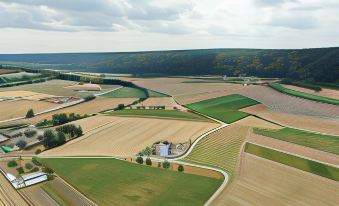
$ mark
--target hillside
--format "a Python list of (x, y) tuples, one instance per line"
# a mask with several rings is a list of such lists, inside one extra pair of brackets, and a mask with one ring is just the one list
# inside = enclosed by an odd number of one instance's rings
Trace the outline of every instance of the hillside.
[(224, 74), (230, 76), (238, 76), (240, 75), (266, 77), (281, 77), (290, 78), (296, 80), (304, 80), (322, 82), (339, 82), (339, 47), (332, 48), (305, 49), (293, 50), (243, 49), (217, 49), (195, 50), (167, 51), (133, 52), (107, 53), (74, 53), (52, 54), (6, 54), (0, 55), (0, 64), (6, 65), (6, 64), (28, 68), (45, 69), (58, 69), (108, 73), (151, 74), (184, 75), (219, 74)]

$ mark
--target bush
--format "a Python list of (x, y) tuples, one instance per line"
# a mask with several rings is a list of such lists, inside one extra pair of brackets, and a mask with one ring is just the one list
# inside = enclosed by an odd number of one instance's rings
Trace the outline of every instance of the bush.
[(163, 168), (167, 169), (170, 168), (170, 164), (166, 159), (163, 163)]
[(23, 167), (18, 167), (20, 168), (16, 168), (16, 170), (19, 174), (23, 174), (24, 172), (24, 171)]
[(35, 116), (34, 113), (33, 109), (29, 109), (26, 114), (26, 118), (31, 118)]
[(42, 141), (44, 137), (42, 136), (44, 135), (40, 135), (36, 138), (40, 141)]
[(94, 99), (97, 97), (93, 95), (90, 95), (85, 97), (84, 98), (85, 101), (89, 101)]
[(37, 166), (41, 166), (42, 164), (38, 161), (39, 160), (35, 157), (32, 158), (32, 163)]
[(185, 171), (184, 170), (184, 166), (183, 165), (179, 165), (178, 167), (178, 171), (181, 172)]
[(147, 158), (146, 161), (146, 165), (147, 165), (151, 166), (152, 164), (152, 162), (150, 158)]
[(139, 156), (139, 157), (136, 158), (136, 162), (140, 164), (143, 164), (143, 158)]
[(31, 170), (33, 167), (34, 166), (30, 163), (26, 163), (25, 166), (26, 169)]
[(34, 136), (38, 133), (37, 132), (36, 130), (28, 130), (24, 131), (25, 136), (29, 138)]
[(9, 167), (16, 167), (17, 166), (17, 162), (14, 160), (12, 160), (8, 162), (7, 165)]
[(26, 147), (27, 143), (25, 140), (20, 140), (16, 142), (16, 144), (20, 149), (24, 149)]
[(152, 155), (152, 148), (151, 148), (147, 146), (142, 152), (145, 156), (149, 156)]
[(157, 162), (159, 163), (157, 164), (160, 169), (161, 166), (161, 162)]
[(39, 170), (39, 168), (38, 167), (34, 167), (31, 171), (30, 169), (30, 172), (38, 172)]
[(117, 110), (123, 110), (125, 107), (125, 105), (123, 104), (119, 104), (117, 108)]
[(44, 165), (43, 169), (42, 167), (42, 172), (49, 174), (53, 174), (54, 172), (54, 170), (46, 165)]

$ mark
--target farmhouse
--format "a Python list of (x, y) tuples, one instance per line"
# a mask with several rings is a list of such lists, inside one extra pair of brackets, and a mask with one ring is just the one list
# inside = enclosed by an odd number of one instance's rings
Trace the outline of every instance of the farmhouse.
[(155, 147), (156, 155), (158, 155), (162, 157), (167, 157), (169, 154), (170, 144), (159, 143), (158, 145), (157, 143)]
[(17, 178), (13, 175), (9, 173), (6, 174), (7, 178), (12, 184), (16, 189), (17, 189), (30, 186), (47, 180), (48, 178), (47, 174), (42, 172), (34, 172), (36, 173), (32, 173), (25, 175), (23, 175)]

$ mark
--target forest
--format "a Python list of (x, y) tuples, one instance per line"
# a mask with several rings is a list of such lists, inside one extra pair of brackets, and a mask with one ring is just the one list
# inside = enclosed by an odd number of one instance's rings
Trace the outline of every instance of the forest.
[(299, 49), (213, 49), (158, 51), (138, 52), (87, 53), (65, 53), (43, 54), (0, 54), (0, 63), (5, 67), (15, 66), (33, 69), (52, 69), (93, 72), (110, 73), (123, 73), (137, 75), (209, 75), (245, 76), (275, 77), (312, 82), (339, 83), (339, 47), (331, 48)]

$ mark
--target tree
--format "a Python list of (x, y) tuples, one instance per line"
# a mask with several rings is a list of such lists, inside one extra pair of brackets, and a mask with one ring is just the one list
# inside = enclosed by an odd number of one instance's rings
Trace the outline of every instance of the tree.
[(36, 155), (40, 154), (42, 152), (41, 149), (37, 149), (35, 152)]
[(8, 162), (7, 165), (9, 167), (16, 167), (17, 166), (17, 162), (14, 160), (12, 160)]
[(62, 132), (57, 132), (57, 145), (61, 145), (65, 143), (66, 142), (66, 138), (64, 133)]
[(83, 135), (83, 131), (80, 125), (75, 129), (75, 133), (76, 137), (79, 137)]
[(166, 159), (163, 163), (163, 168), (167, 169), (170, 168), (170, 164)]
[(68, 122), (68, 118), (67, 114), (63, 113), (59, 114), (54, 114), (52, 117), (52, 122), (53, 126), (61, 125), (66, 123)]
[(143, 151), (142, 153), (147, 156), (153, 155), (152, 154), (152, 148), (151, 148), (147, 146)]
[(117, 110), (123, 110), (125, 107), (125, 105), (123, 104), (119, 104), (117, 108)]
[(35, 116), (34, 113), (33, 109), (29, 109), (26, 114), (26, 118), (31, 118)]
[(178, 167), (178, 171), (181, 172), (185, 171), (184, 170), (184, 166), (183, 165), (179, 165)]
[(146, 158), (146, 165), (147, 165), (151, 166), (152, 164), (152, 162), (150, 158)]
[(16, 142), (16, 144), (20, 149), (24, 149), (26, 147), (27, 143), (25, 140), (20, 140)]
[(143, 158), (139, 156), (136, 158), (136, 162), (140, 164), (143, 164)]
[(53, 131), (49, 129), (47, 130), (45, 130), (43, 136), (43, 145), (47, 148), (51, 148), (55, 146), (56, 144), (56, 140), (55, 142), (56, 137)]

